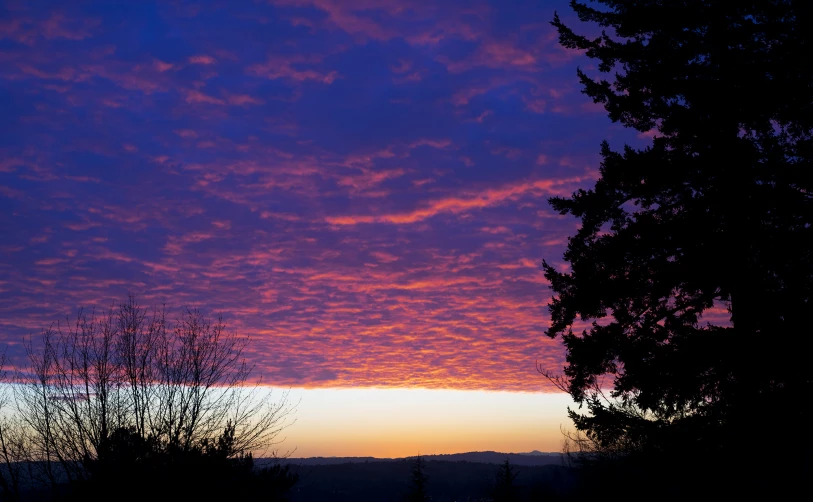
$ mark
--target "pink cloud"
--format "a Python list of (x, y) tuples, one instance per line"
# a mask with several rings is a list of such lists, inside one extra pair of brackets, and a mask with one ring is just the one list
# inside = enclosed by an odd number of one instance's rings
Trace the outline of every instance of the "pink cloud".
[(404, 169), (391, 169), (389, 170), (365, 170), (361, 175), (352, 175), (339, 178), (337, 183), (341, 186), (346, 186), (351, 187), (360, 192), (376, 187), (386, 180), (398, 178), (404, 175)]
[(150, 94), (161, 91), (166, 91), (170, 85), (165, 77), (160, 76), (165, 74), (159, 71), (152, 65), (142, 65), (128, 66), (124, 64), (115, 62), (106, 62), (104, 63), (95, 63), (82, 66), (82, 69), (85, 73), (86, 77), (93, 76), (110, 80), (122, 88), (128, 90), (137, 90), (146, 94)]
[[(164, 247), (164, 253), (171, 255), (179, 255), (185, 251), (186, 246), (214, 238), (218, 235), (212, 232), (200, 231), (202, 232), (191, 232), (177, 236), (170, 236)], [(218, 228), (218, 230), (226, 230), (226, 228)]]
[(502, 146), (500, 147), (496, 147), (491, 149), (491, 153), (494, 155), (502, 156), (508, 159), (513, 160), (517, 160), (522, 156), (523, 152), (521, 149), (509, 147)]
[(413, 66), (411, 62), (403, 59), (399, 59), (396, 64), (390, 66), (391, 71), (396, 74), (402, 74), (410, 71)]
[(472, 87), (459, 90), (454, 93), (451, 99), (452, 104), (456, 106), (462, 106), (467, 104), (474, 98), (488, 92), (492, 88), (488, 87)]
[(42, 259), (35, 262), (35, 265), (40, 266), (49, 266), (58, 265), (66, 262), (68, 260), (61, 258), (45, 258), (47, 259)]
[(271, 80), (282, 79), (297, 82), (314, 81), (329, 85), (333, 83), (339, 76), (338, 71), (323, 71), (311, 68), (302, 68), (302, 66), (313, 66), (315, 62), (310, 59), (296, 56), (288, 59), (277, 56), (270, 56), (265, 63), (257, 64), (249, 66), (246, 70), (247, 74), (266, 78)]
[(184, 129), (180, 130), (176, 130), (172, 132), (174, 132), (179, 136), (183, 138), (195, 138), (199, 135), (196, 131), (188, 129)]
[(452, 73), (461, 73), (482, 67), (491, 68), (514, 69), (526, 71), (537, 71), (538, 58), (530, 52), (520, 48), (513, 41), (490, 39), (482, 42), (478, 48), (469, 56), (460, 60), (453, 60), (446, 56), (442, 55), (438, 57), (437, 61), (445, 65), (448, 71)]
[(197, 55), (189, 57), (188, 61), (190, 64), (205, 65), (212, 65), (216, 63), (216, 61), (213, 57), (206, 55)]
[(256, 105), (260, 105), (265, 103), (263, 99), (256, 98), (246, 94), (230, 94), (227, 98), (228, 103), (234, 105), (239, 106)]
[(545, 113), (547, 105), (547, 103), (544, 99), (534, 98), (530, 98), (524, 97), (523, 100), (525, 102), (527, 110), (540, 114)]
[(60, 12), (53, 12), (49, 17), (43, 20), (38, 20), (25, 15), (10, 16), (0, 21), (0, 38), (10, 39), (28, 45), (33, 45), (39, 37), (48, 40), (60, 39), (71, 40), (80, 40), (91, 37), (95, 29), (101, 24), (101, 20), (96, 18), (71, 18)]
[(472, 99), (498, 89), (524, 81), (533, 82), (531, 78), (527, 76), (499, 76), (493, 77), (484, 82), (474, 82), (465, 87), (456, 90), (452, 95), (450, 100), (453, 105), (458, 106), (463, 106), (469, 104)]
[(373, 257), (380, 262), (387, 263), (391, 263), (399, 260), (399, 257), (387, 252), (381, 251), (373, 251), (369, 253)]
[(157, 71), (162, 73), (166, 71), (170, 70), (174, 68), (174, 65), (169, 63), (164, 62), (156, 59), (153, 63)]
[(351, 3), (338, 0), (276, 0), (272, 3), (284, 6), (309, 7), (316, 8), (323, 11), (327, 17), (325, 24), (331, 28), (340, 30), (350, 34), (377, 40), (388, 40), (396, 36), (397, 32), (393, 31), (371, 17), (364, 16), (365, 12), (380, 11), (393, 15), (402, 12), (407, 4), (388, 0), (377, 2), (369, 0), (363, 0)]
[(26, 165), (22, 159), (16, 158), (8, 158), (0, 160), (0, 172), (10, 173), (16, 171), (17, 167)]
[(199, 91), (194, 89), (191, 89), (184, 91), (186, 103), (203, 103), (210, 104), (223, 105), (226, 103), (221, 99), (210, 96)]
[(452, 143), (451, 140), (443, 138), (439, 139), (425, 138), (421, 138), (409, 144), (407, 148), (412, 149), (422, 146), (429, 146), (438, 149), (446, 149), (450, 147)]

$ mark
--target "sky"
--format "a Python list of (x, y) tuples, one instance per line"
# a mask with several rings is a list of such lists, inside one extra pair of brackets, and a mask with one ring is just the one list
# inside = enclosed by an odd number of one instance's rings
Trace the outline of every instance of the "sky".
[[(550, 291), (541, 269), (542, 259), (565, 271), (561, 253), (579, 221), (552, 212), (546, 199), (590, 187), (597, 177), (599, 143), (645, 145), (649, 138), (611, 123), (603, 109), (581, 94), (575, 69), (596, 70), (582, 54), (561, 48), (550, 22), (555, 11), (576, 25), (565, 1), (416, 1), (274, 0), (266, 2), (3, 2), (0, 27), (0, 341), (18, 361), (26, 338), (83, 306), (104, 308), (134, 292), (143, 305), (166, 303), (177, 311), (186, 306), (222, 314), (230, 329), (252, 337), (247, 356), (267, 385), (296, 389), (302, 401), (291, 441), (307, 442), (307, 454), (391, 455), (493, 449), (516, 451), (559, 448), (567, 411), (535, 366), (558, 370), (564, 362), (560, 342), (544, 337)], [(361, 408), (383, 426), (365, 426), (367, 441), (350, 440)], [(405, 401), (421, 411), (422, 426), (400, 422)], [(454, 428), (474, 410), (487, 410), (489, 419)], [(494, 436), (495, 428), (509, 425), (513, 435)]]

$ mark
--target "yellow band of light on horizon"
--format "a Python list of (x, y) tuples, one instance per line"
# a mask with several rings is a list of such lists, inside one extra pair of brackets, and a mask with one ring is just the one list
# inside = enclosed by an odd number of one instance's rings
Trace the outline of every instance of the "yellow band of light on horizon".
[[(299, 403), (293, 416), (296, 421), (279, 436), (286, 439), (277, 446), (280, 453), (293, 450), (292, 457), (341, 456), (397, 457), (477, 451), (524, 452), (535, 450), (559, 452), (563, 442), (562, 430), (572, 428), (566, 409), (574, 403), (567, 394), (386, 388), (308, 389), (295, 388), (290, 391), (290, 401)], [(279, 397), (282, 390), (274, 389), (274, 394)]]

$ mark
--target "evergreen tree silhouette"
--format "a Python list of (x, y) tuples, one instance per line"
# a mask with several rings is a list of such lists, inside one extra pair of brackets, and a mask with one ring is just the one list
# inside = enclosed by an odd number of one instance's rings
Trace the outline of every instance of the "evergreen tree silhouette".
[[(813, 60), (810, 56), (812, 19), (809, 2), (792, 0), (746, 0), (739, 2), (699, 0), (598, 0), (590, 5), (573, 0), (570, 5), (580, 20), (603, 29), (596, 38), (577, 34), (556, 15), (553, 21), (563, 47), (581, 50), (597, 62), (598, 75), (577, 71), (585, 94), (605, 107), (612, 121), (655, 135), (650, 147), (613, 151), (607, 142), (602, 143), (600, 177), (592, 189), (549, 200), (556, 211), (582, 219), (580, 229), (570, 238), (564, 258), (571, 265), (566, 272), (544, 263), (552, 289), (550, 337), (561, 337), (568, 353), (562, 377), (547, 373), (587, 411), (569, 410), (578, 433), (571, 439), (592, 458), (647, 458), (633, 465), (663, 489), (654, 470), (668, 477), (695, 466), (697, 472), (714, 472), (722, 487), (725, 467), (737, 473), (742, 489), (781, 490), (779, 479), (803, 479), (809, 475), (810, 434), (793, 441), (777, 441), (765, 429), (778, 421), (790, 427), (811, 423), (810, 410), (796, 404), (813, 389), (809, 368), (811, 296), (813, 288), (813, 168)], [(673, 483), (672, 493), (693, 489), (690, 484)], [(770, 467), (757, 459), (782, 458)]]
[(514, 482), (519, 474), (510, 463), (509, 459), (506, 459), (499, 467), (496, 473), (493, 497), (494, 502), (511, 502), (519, 500), (517, 489)]
[(427, 491), (428, 476), (425, 473), (425, 462), (421, 456), (416, 456), (412, 464), (409, 488), (407, 497), (407, 501), (412, 502), (424, 502), (430, 500)]

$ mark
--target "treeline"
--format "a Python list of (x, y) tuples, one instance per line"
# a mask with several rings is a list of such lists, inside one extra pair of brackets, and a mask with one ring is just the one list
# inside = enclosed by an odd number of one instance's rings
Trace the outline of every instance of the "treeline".
[(293, 465), (291, 470), (299, 475), (299, 480), (290, 493), (292, 502), (313, 502), (327, 500), (342, 502), (382, 501), (485, 502), (500, 501), (537, 502), (576, 501), (575, 488), (578, 478), (577, 470), (561, 465), (515, 466), (511, 463), (493, 464), (465, 461), (431, 460), (421, 457), (385, 461), (316, 465)]

